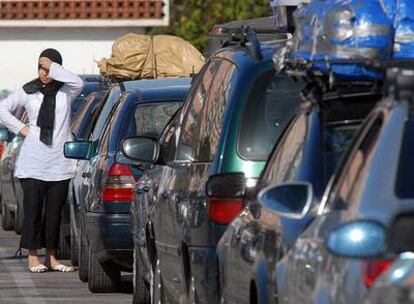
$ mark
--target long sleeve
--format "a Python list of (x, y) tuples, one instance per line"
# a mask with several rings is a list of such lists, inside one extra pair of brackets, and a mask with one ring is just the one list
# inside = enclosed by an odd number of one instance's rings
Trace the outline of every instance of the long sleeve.
[(84, 84), (83, 83), (82, 79), (77, 75), (67, 70), (60, 65), (56, 63), (53, 62), (50, 69), (49, 73), (49, 77), (58, 81), (63, 82), (65, 83), (66, 87), (66, 91), (70, 99), (74, 99), (82, 90)]
[(6, 98), (0, 102), (0, 122), (7, 128), (14, 133), (17, 134), (25, 125), (12, 114), (18, 106), (24, 105), (25, 93), (22, 88), (17, 90), (12, 93)]

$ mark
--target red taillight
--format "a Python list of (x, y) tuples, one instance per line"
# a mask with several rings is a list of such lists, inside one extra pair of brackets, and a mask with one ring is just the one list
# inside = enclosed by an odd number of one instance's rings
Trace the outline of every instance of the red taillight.
[(1, 159), (4, 150), (4, 146), (3, 143), (0, 143), (0, 157)]
[(208, 198), (208, 215), (209, 219), (216, 223), (221, 224), (228, 224), (243, 210), (244, 204), (242, 199), (230, 199), (212, 198)]
[(362, 262), (362, 272), (363, 280), (366, 286), (369, 288), (375, 283), (376, 279), (390, 267), (393, 261), (388, 259), (386, 260), (374, 260), (366, 261)]
[(101, 198), (103, 202), (131, 202), (134, 200), (134, 196), (135, 178), (129, 166), (127, 165), (115, 164), (110, 167), (107, 174), (104, 187), (101, 194)]

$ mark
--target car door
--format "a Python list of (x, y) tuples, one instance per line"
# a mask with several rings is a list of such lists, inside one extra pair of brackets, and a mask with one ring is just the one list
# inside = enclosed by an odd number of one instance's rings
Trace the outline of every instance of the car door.
[[(356, 300), (360, 295), (356, 286), (362, 286), (359, 263), (357, 261), (354, 266), (359, 266), (351, 270), (345, 258), (337, 257), (328, 252), (324, 243), (327, 233), (342, 222), (349, 220), (349, 211), (358, 208), (366, 179), (369, 173), (369, 167), (380, 137), (381, 129), (385, 120), (383, 112), (371, 114), (362, 130), (357, 136), (356, 140), (340, 165), (326, 191), (329, 196), (322, 201), (320, 208), (322, 215), (317, 217), (299, 237), (294, 244), (292, 248), (277, 265), (278, 269), (281, 265), (285, 265), (285, 271), (276, 278), (285, 282), (283, 285), (289, 288), (279, 289), (282, 303), (349, 303), (350, 298), (345, 295), (354, 295)], [(354, 278), (349, 281), (349, 274), (354, 274)], [(294, 284), (288, 283), (294, 280)]]
[(166, 288), (177, 298), (183, 295), (188, 289), (188, 280), (185, 276), (186, 257), (180, 253), (185, 251), (187, 246), (197, 243), (208, 245), (207, 237), (208, 225), (205, 207), (205, 183), (207, 182), (209, 166), (215, 154), (220, 138), (223, 117), (230, 87), (230, 79), (237, 76), (235, 64), (227, 60), (213, 58), (207, 64), (197, 80), (181, 113), (182, 122), (176, 131), (179, 142), (174, 156), (174, 160), (162, 168), (158, 191), (157, 195), (158, 199), (152, 219), (156, 236), (157, 251), (160, 262), (161, 271)]

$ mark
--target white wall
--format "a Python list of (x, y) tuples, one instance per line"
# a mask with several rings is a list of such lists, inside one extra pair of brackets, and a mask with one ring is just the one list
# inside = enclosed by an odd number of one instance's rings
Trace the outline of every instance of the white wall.
[(5, 89), (13, 90), (21, 86), (28, 81), (36, 77), (38, 56), (43, 49), (51, 47), (55, 48), (61, 52), (63, 59), (63, 66), (74, 72), (81, 74), (90, 74), (99, 72), (95, 60), (110, 56), (112, 45), (115, 39), (129, 32), (139, 33), (143, 33), (144, 28), (39, 28), (35, 29), (23, 28), (0, 28), (0, 90)]

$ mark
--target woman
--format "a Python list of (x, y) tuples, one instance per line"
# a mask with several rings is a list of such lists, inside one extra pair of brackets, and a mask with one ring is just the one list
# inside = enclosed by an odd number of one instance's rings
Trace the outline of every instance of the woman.
[[(69, 180), (74, 176), (75, 165), (73, 161), (65, 158), (63, 154), (63, 147), (65, 142), (71, 139), (70, 124), (70, 102), (82, 91), (83, 83), (78, 76), (62, 67), (62, 57), (56, 49), (46, 49), (40, 55), (38, 62), (38, 78), (27, 83), (0, 102), (0, 121), (10, 130), (25, 137), (16, 164), (15, 176), (21, 180), (23, 190), (24, 220), (21, 243), (21, 247), (29, 250), (28, 261), (29, 272), (44, 272), (49, 270), (65, 272), (74, 271), (72, 267), (61, 264), (56, 257), (56, 251), (58, 247), (61, 216), (61, 210), (67, 198)], [(25, 106), (29, 119), (28, 125), (24, 124), (12, 115), (13, 111), (20, 106)], [(39, 261), (37, 250), (46, 247), (46, 255), (44, 265)], [(44, 217), (42, 221), (43, 208), (44, 206)]]

